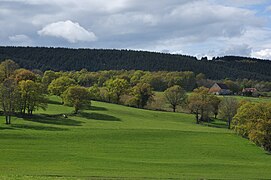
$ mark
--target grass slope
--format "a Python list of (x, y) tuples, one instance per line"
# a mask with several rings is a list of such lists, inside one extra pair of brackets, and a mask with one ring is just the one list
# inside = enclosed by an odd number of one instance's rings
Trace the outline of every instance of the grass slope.
[(0, 134), (0, 179), (7, 179), (80, 179), (90, 179), (105, 178), (127, 179), (160, 178), (164, 179), (171, 178), (198, 179), (202, 178), (227, 179), (266, 179), (271, 177), (271, 156), (255, 145), (225, 129), (195, 125), (193, 116), (185, 114), (164, 112), (159, 112), (137, 109), (116, 105), (98, 102), (93, 102), (92, 110), (87, 110), (77, 116), (68, 116), (67, 120), (59, 114), (72, 112), (72, 108), (63, 106), (56, 101), (51, 104), (46, 112), (40, 111), (34, 118), (28, 119), (13, 118), (11, 126), (5, 126), (3, 117), (1, 117)]

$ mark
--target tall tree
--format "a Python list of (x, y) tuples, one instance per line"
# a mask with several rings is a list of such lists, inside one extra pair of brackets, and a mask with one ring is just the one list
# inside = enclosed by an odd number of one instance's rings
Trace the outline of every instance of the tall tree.
[(239, 103), (237, 99), (236, 98), (228, 97), (224, 97), (219, 106), (219, 112), (221, 117), (227, 120), (227, 124), (229, 129), (231, 128), (231, 122), (233, 118), (237, 112), (237, 111), (239, 107)]
[(188, 99), (188, 107), (192, 113), (196, 115), (196, 120), (199, 125), (200, 121), (209, 121), (209, 115), (212, 109), (211, 99), (211, 95), (208, 93), (209, 89), (204, 87), (199, 87), (201, 88), (194, 89), (194, 90), (191, 94)]
[(177, 85), (173, 86), (167, 89), (164, 93), (166, 99), (170, 104), (170, 105), (173, 110), (174, 113), (176, 111), (176, 107), (179, 105), (183, 104), (185, 102), (186, 98), (186, 94), (185, 90), (181, 87)]
[(11, 116), (14, 114), (16, 106), (17, 106), (17, 101), (19, 97), (18, 91), (17, 84), (16, 80), (11, 78), (6, 78), (2, 84), (1, 82), (0, 89), (0, 96), (1, 108), (3, 111), (4, 116), (5, 114), (6, 124), (10, 124), (11, 122)]
[(42, 87), (42, 84), (40, 83), (35, 82), (31, 80), (23, 80), (19, 82), (20, 102), (20, 108), (19, 106), (20, 111), (22, 114), (26, 114), (26, 112), (30, 115), (32, 115), (34, 111), (40, 108), (45, 110), (47, 107), (47, 101), (48, 101)]
[(219, 112), (219, 106), (221, 102), (221, 99), (215, 95), (211, 94), (209, 97), (211, 106), (212, 107), (211, 110), (213, 112), (214, 116), (214, 118), (217, 118), (217, 116)]

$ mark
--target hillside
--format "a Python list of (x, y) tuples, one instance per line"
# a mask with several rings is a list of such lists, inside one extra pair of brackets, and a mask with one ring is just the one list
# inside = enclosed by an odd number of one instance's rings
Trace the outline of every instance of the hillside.
[(91, 49), (78, 49), (56, 48), (30, 47), (0, 47), (0, 62), (7, 58), (12, 59), (18, 63), (22, 67), (32, 69), (49, 70), (49, 69), (58, 71), (63, 70), (63, 71), (78, 70), (85, 68), (90, 71), (109, 70), (118, 70), (123, 69), (127, 70), (136, 69), (152, 71), (192, 71), (196, 73), (202, 73), (206, 74), (206, 77), (215, 80), (227, 78), (233, 79), (244, 78), (250, 79), (271, 81), (271, 61), (262, 60), (242, 57), (227, 56), (225, 57), (215, 58), (211, 61), (203, 60), (199, 60), (195, 57), (189, 56), (158, 53), (151, 52), (124, 50), (113, 50)]
[[(0, 149), (1, 153), (0, 164), (0, 179), (18, 179), (22, 178), (33, 179), (55, 179), (59, 178), (70, 179), (88, 178), (99, 179), (113, 178), (118, 179), (141, 179), (145, 178), (160, 179), (172, 178), (199, 179), (266, 179), (271, 177), (271, 156), (255, 145), (225, 129), (208, 127), (195, 124), (194, 116), (186, 114), (151, 111), (98, 102), (93, 102), (91, 110), (87, 110), (77, 116), (68, 115), (68, 119), (62, 118), (61, 113), (69, 114), (73, 108), (61, 106), (58, 98), (53, 98), (47, 112), (39, 111), (34, 118), (13, 118), (11, 127), (0, 123)], [(3, 117), (0, 122), (4, 122)]]

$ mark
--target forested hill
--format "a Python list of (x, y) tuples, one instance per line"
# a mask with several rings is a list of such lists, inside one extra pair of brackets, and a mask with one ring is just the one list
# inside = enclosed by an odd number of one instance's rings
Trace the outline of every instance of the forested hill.
[(118, 70), (122, 69), (129, 70), (136, 69), (154, 71), (192, 71), (196, 73), (204, 73), (209, 79), (221, 79), (228, 78), (232, 79), (243, 78), (271, 81), (271, 61), (261, 60), (243, 57), (227, 56), (219, 58), (215, 58), (211, 61), (203, 60), (199, 60), (195, 57), (189, 56), (158, 53), (141, 51), (121, 50), (84, 49), (53, 48), (35, 47), (0, 47), (0, 61), (7, 59), (11, 59), (18, 63), (22, 67), (32, 69), (49, 70), (49, 69), (58, 71), (61, 70), (67, 71), (74, 70), (79, 70), (85, 68), (90, 71), (107, 70)]

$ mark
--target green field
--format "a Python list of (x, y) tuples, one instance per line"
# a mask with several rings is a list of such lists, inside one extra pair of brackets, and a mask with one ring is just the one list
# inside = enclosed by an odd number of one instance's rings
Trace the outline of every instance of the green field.
[(226, 129), (196, 125), (193, 115), (165, 112), (151, 111), (98, 102), (93, 102), (91, 110), (87, 110), (76, 116), (68, 115), (67, 120), (60, 115), (72, 113), (72, 108), (61, 106), (55, 97), (46, 112), (42, 111), (35, 114), (34, 118), (13, 118), (11, 126), (4, 125), (4, 117), (1, 117), (0, 132), (0, 179), (19, 179), (23, 178), (30, 179), (104, 179), (190, 179), (271, 179), (271, 157), (265, 151), (243, 138)]

